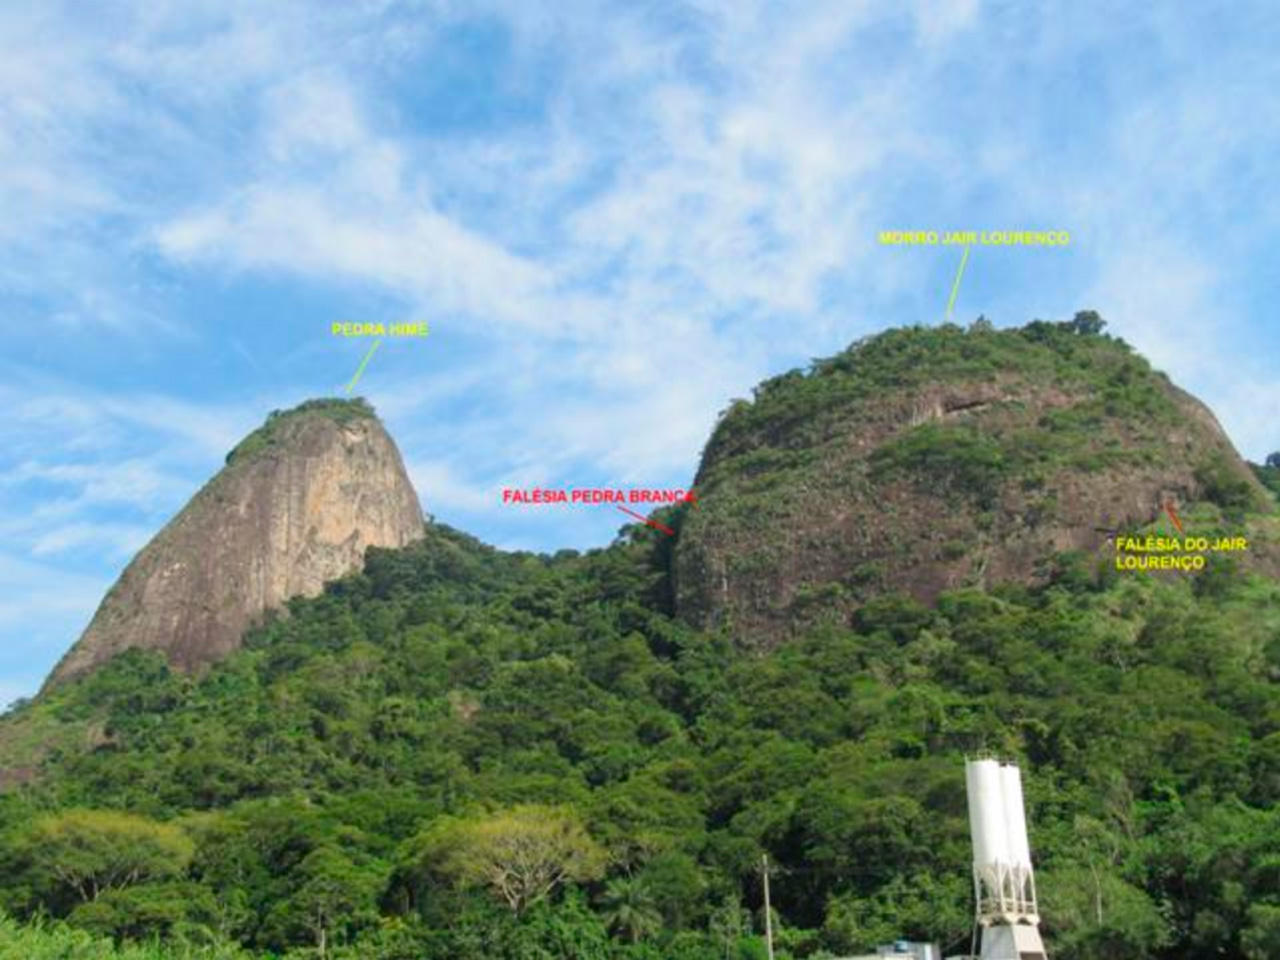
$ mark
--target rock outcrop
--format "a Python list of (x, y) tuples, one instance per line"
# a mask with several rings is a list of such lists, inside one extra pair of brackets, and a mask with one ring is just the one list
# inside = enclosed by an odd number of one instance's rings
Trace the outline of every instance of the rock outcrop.
[[(676, 611), (698, 628), (727, 628), (743, 645), (768, 648), (810, 625), (814, 616), (848, 615), (872, 597), (897, 592), (929, 603), (944, 589), (1044, 581), (1062, 552), (1104, 553), (1114, 531), (1132, 531), (1160, 518), (1164, 502), (1208, 501), (1228, 517), (1269, 501), (1207, 407), (1174, 386), (1119, 339), (1081, 331), (1079, 323), (1035, 323), (1020, 330), (921, 328), (892, 331), (856, 344), (843, 354), (769, 381), (726, 411), (707, 446), (695, 483), (700, 502), (682, 515), (672, 563)], [(1275, 562), (1254, 552), (1250, 562)]]
[(396, 446), (370, 408), (363, 400), (318, 400), (273, 416), (229, 454), (226, 465), (136, 557), (105, 597), (85, 633), (57, 666), (46, 684), (57, 683), (91, 670), (129, 647), (161, 651), (176, 670), (193, 671), (220, 660), (241, 645), (243, 634), (268, 611), (292, 597), (318, 595), (326, 582), (361, 569), (366, 547), (402, 547), (424, 535), (423, 513)]

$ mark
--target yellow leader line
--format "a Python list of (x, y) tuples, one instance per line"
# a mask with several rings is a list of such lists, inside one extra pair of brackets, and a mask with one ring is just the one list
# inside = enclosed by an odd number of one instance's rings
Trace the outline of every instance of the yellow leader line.
[(346, 388), (346, 392), (350, 395), (363, 373), (365, 369), (381, 342), (381, 339), (377, 339), (373, 344), (361, 363), (354, 376)]
[(954, 305), (970, 251), (970, 244), (966, 243), (964, 249), (964, 253), (955, 278), (947, 306), (946, 311), (945, 320), (950, 321)]

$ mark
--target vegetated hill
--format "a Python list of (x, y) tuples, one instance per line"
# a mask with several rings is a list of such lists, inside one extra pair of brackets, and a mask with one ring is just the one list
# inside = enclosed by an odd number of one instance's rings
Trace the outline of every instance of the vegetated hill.
[[(896, 593), (865, 599), (852, 613), (841, 598), (818, 594), (786, 644), (746, 650), (727, 623), (703, 631), (672, 615), (672, 555), (700, 510), (717, 509), (709, 492), (698, 505), (661, 513), (681, 538), (631, 525), (609, 549), (550, 557), (499, 552), (436, 523), (405, 549), (370, 549), (362, 570), (329, 584), (319, 597), (297, 598), (206, 672), (179, 673), (156, 651), (135, 649), (49, 690), (0, 719), (0, 869), (0, 909), (26, 926), (0, 920), (0, 954), (64, 956), (79, 936), (163, 941), (151, 956), (321, 956), (341, 960), (757, 960), (762, 956), (760, 854), (770, 855), (781, 960), (859, 953), (899, 936), (943, 941), (947, 954), (964, 951), (973, 917), (962, 759), (989, 751), (1022, 763), (1046, 937), (1055, 960), (1270, 959), (1280, 938), (1280, 582), (1236, 563), (1218, 563), (1199, 577), (1122, 575), (1078, 551), (1052, 556), (1042, 584), (1007, 583), (942, 591), (930, 605)], [(1189, 503), (1183, 518), (1206, 530), (1231, 509), (1265, 536), (1275, 536), (1275, 516), (1249, 513), (1243, 496), (1236, 504)], [(79, 951), (109, 957), (100, 939)]]
[(274, 413), (227, 456), (227, 464), (140, 553), (109, 591), (85, 633), (54, 670), (49, 682), (56, 683), (99, 666), (124, 650), (135, 647), (158, 650), (178, 669), (188, 670), (214, 663), (238, 646), (245, 631), (267, 610), (294, 596), (319, 594), (325, 583), (360, 568), (367, 546), (403, 546), (422, 536), (422, 511), (398, 451), (367, 402), (331, 399), (309, 401), (292, 410)]
[[(864, 340), (833, 357), (762, 383), (750, 401), (735, 401), (708, 442), (695, 483), (700, 505), (684, 516), (675, 555), (676, 607), (682, 617), (700, 627), (726, 625), (741, 642), (772, 646), (818, 616), (851, 611), (870, 598), (899, 590), (928, 603), (946, 589), (1011, 582), (1043, 583), (1055, 553), (1079, 550), (1111, 558), (1110, 535), (1144, 526), (1160, 516), (1162, 503), (1212, 502), (1229, 530), (1268, 499), (1208, 409), (1153, 369), (1121, 340), (1101, 334), (1102, 321), (1086, 311), (1069, 323), (1035, 322), (1021, 329), (938, 327), (893, 330)], [(1276, 571), (1276, 555), (1262, 540), (1245, 561)]]
[[(1046, 587), (945, 591), (932, 608), (891, 596), (866, 603), (847, 626), (827, 621), (768, 654), (745, 656), (726, 634), (698, 632), (663, 613), (668, 537), (639, 526), (608, 550), (552, 558), (499, 553), (438, 525), (405, 550), (371, 550), (366, 567), (252, 634), (244, 647), (199, 677), (172, 672), (158, 654), (135, 649), (0, 720), (0, 759), (35, 730), (57, 743), (24, 787), (0, 795), (0, 908), (22, 918), (44, 913), (97, 933), (180, 942), (233, 939), (255, 955), (291, 948), (355, 960), (505, 960), (569, 956), (592, 960), (712, 960), (759, 957), (760, 853), (771, 856), (783, 959), (851, 954), (898, 936), (966, 943), (972, 910), (962, 757), (985, 750), (1021, 760), (1026, 774), (1032, 843), (1050, 946), (1061, 960), (1266, 958), (1280, 919), (1275, 872), (1280, 849), (1280, 584), (1225, 566), (1202, 578), (1102, 577), (1065, 557)], [(511, 909), (504, 849), (535, 849), (560, 880)]]

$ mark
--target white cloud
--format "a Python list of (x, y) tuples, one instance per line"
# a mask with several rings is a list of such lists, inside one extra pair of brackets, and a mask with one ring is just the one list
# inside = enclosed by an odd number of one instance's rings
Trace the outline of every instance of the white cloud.
[(98, 578), (74, 575), (62, 569), (6, 554), (0, 554), (0, 628), (6, 629), (21, 625), (41, 624), (30, 636), (38, 644), (46, 641), (61, 642), (58, 634), (63, 627), (84, 627), (109, 584)]
[(1280, 379), (1273, 378), (1268, 380), (1243, 376), (1223, 388), (1215, 389), (1210, 403), (1227, 431), (1243, 454), (1255, 462), (1261, 463), (1270, 454), (1280, 450)]
[(313, 152), (342, 152), (359, 145), (366, 135), (359, 109), (348, 86), (336, 78), (313, 74), (308, 76), (291, 78), (267, 94), (264, 109), (267, 147), (274, 161), (281, 162), (300, 157), (305, 158)]
[(497, 488), (482, 484), (458, 475), (453, 465), (442, 461), (416, 461), (408, 464), (406, 468), (427, 512), (432, 513), (438, 511), (480, 512), (492, 508), (497, 499)]
[(5, 637), (4, 655), (0, 662), (0, 710), (19, 697), (33, 695), (59, 656), (88, 623), (108, 584), (100, 578), (80, 575), (58, 566), (33, 562), (25, 558), (0, 552), (0, 635)]
[[(529, 17), (507, 4), (495, 8), (528, 47), (555, 46), (577, 80), (551, 103), (545, 130), (425, 144), (401, 137), (342, 62), (279, 80), (264, 94), (260, 134), (269, 160), (250, 181), (165, 221), (154, 233), (161, 252), (195, 268), (206, 264), (372, 286), (402, 298), (412, 311), (446, 317), (522, 356), (499, 364), (476, 361), (501, 378), (473, 386), (505, 400), (507, 410), (472, 423), (471, 446), (508, 425), (504, 449), (519, 469), (550, 474), (587, 461), (627, 475), (688, 469), (716, 410), (776, 366), (782, 342), (788, 356), (822, 353), (872, 326), (824, 302), (832, 277), (883, 298), (920, 283), (921, 268), (886, 262), (870, 241), (889, 211), (879, 194), (898, 183), (902, 169), (936, 176), (940, 211), (960, 202), (968, 189), (998, 188), (1009, 208), (1050, 217), (1069, 213), (1072, 225), (1097, 242), (1097, 271), (1080, 303), (1097, 306), (1161, 365), (1206, 382), (1204, 322), (1186, 337), (1166, 337), (1164, 325), (1205, 315), (1222, 281), (1212, 259), (1188, 248), (1166, 205), (1147, 202), (1148, 183), (1183, 178), (1184, 189), (1207, 189), (1227, 161), (1205, 162), (1202, 145), (1222, 133), (1214, 102), (1183, 86), (1171, 100), (1149, 98), (1116, 117), (1110, 177), (1099, 181), (1096, 166), (1053, 168), (993, 122), (971, 135), (946, 124), (935, 100), (962, 45), (984, 24), (977, 2), (949, 4), (920, 0), (902, 13), (912, 41), (902, 62), (861, 74), (854, 64), (869, 32), (882, 31), (893, 16), (869, 4), (823, 4), (783, 14), (765, 4), (699, 3), (699, 15), (673, 34), (641, 18)], [(536, 408), (541, 414), (530, 430), (511, 431), (509, 411)], [(983, 77), (995, 90), (1019, 67), (993, 62)], [(1247, 126), (1232, 118), (1225, 153), (1248, 141)], [(1060, 39), (1042, 39), (1044, 56), (1076, 56)], [(610, 171), (590, 190), (572, 191), (593, 169)], [(460, 497), (453, 477), (439, 475), (441, 487)]]
[(379, 284), (408, 299), (428, 299), (437, 309), (519, 326), (559, 327), (561, 318), (553, 314), (538, 314), (537, 307), (546, 302), (547, 279), (543, 270), (470, 231), (423, 203), (415, 211), (409, 198), (404, 198), (407, 209), (379, 214), (339, 209), (325, 192), (285, 187), (252, 188), (225, 210), (195, 214), (167, 225), (158, 232), (159, 247), (168, 255), (188, 262), (210, 260), (241, 269), (275, 269), (320, 279)]
[(1204, 257), (1161, 240), (1143, 241), (1131, 236), (1132, 244), (1114, 243), (1117, 248), (1106, 258), (1092, 287), (1083, 297), (1081, 302), (1103, 305), (1110, 324), (1139, 349), (1158, 368), (1167, 371), (1186, 371), (1201, 366), (1202, 359), (1214, 351), (1214, 342), (1222, 335), (1212, 319), (1220, 313), (1215, 302), (1219, 281), (1210, 262)]
[(45, 531), (36, 537), (31, 547), (31, 556), (43, 558), (74, 550), (82, 552), (93, 550), (95, 555), (113, 558), (130, 558), (147, 542), (156, 531), (151, 528), (137, 525), (102, 523), (75, 523)]
[(5, 456), (0, 459), (0, 534), (13, 550), (63, 565), (60, 570), (71, 578), (94, 564), (117, 570), (190, 498), (220, 465), (227, 449), (262, 418), (256, 406), (216, 408), (151, 394), (108, 395), (51, 379), (17, 375), (0, 389), (0, 402), (9, 412), (0, 431)]
[[(261, 406), (248, 399), (225, 405), (201, 403), (153, 393), (112, 393), (18, 371), (9, 384), (0, 385), (0, 401), (8, 412), (5, 425), (10, 455), (25, 448), (26, 438), (31, 437), (36, 458), (51, 451), (62, 453), (97, 449), (120, 441), (121, 432), (142, 427), (181, 441), (184, 454), (193, 453), (207, 457), (223, 455), (262, 419)], [(124, 469), (138, 469), (128, 466), (129, 458), (124, 457)]]
[(39, 481), (78, 488), (81, 502), (92, 505), (119, 503), (146, 506), (161, 498), (169, 498), (186, 490), (186, 483), (180, 478), (166, 471), (152, 461), (134, 458), (112, 463), (109, 472), (99, 463), (74, 462), (49, 464), (33, 461), (23, 462), (0, 477), (0, 487)]

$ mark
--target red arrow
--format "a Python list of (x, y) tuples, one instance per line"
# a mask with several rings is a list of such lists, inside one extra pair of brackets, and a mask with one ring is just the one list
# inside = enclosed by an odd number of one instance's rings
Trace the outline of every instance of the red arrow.
[(614, 504), (618, 509), (632, 516), (650, 526), (660, 530), (670, 536), (674, 536), (674, 531), (670, 528), (656, 521), (646, 517), (621, 505)]
[(1183, 526), (1171, 502), (1166, 500), (1164, 504), (1164, 509), (1174, 524), (1180, 534), (1184, 533)]

